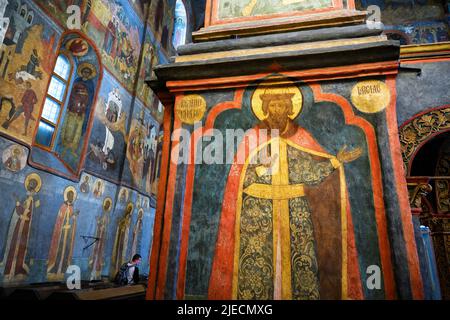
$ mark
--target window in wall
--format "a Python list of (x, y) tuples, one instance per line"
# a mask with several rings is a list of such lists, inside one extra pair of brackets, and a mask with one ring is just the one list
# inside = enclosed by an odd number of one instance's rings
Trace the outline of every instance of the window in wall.
[(29, 12), (27, 19), (27, 23), (30, 25), (32, 24), (34, 16), (33, 12)]
[(24, 5), (22, 5), (20, 12), (20, 16), (24, 18), (26, 17), (27, 11), (27, 7)]
[(47, 92), (38, 129), (35, 140), (36, 144), (44, 147), (50, 149), (53, 147), (56, 133), (59, 125), (60, 116), (66, 99), (68, 86), (73, 67), (69, 59), (65, 55), (60, 54), (57, 59), (51, 78)]
[(55, 64), (50, 79), (38, 122), (34, 143), (39, 148), (33, 148), (31, 154), (31, 162), (44, 170), (48, 168), (70, 177), (78, 177), (82, 168), (88, 145), (89, 134), (93, 119), (93, 110), (101, 73), (100, 61), (98, 53), (88, 41), (76, 33), (69, 33), (62, 40)]
[(172, 40), (173, 47), (176, 49), (179, 45), (181, 45), (185, 44), (186, 40), (187, 24), (187, 15), (185, 6), (183, 1), (181, 0), (177, 0), (176, 2), (175, 11), (175, 15), (174, 30)]

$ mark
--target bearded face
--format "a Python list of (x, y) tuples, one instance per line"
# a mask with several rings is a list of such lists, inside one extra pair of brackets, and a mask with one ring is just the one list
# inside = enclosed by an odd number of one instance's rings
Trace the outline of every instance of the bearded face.
[(267, 117), (264, 122), (272, 129), (277, 129), (283, 132), (287, 128), (289, 121), (289, 117), (292, 111), (292, 101), (288, 99), (272, 99), (266, 102), (267, 104), (265, 110)]

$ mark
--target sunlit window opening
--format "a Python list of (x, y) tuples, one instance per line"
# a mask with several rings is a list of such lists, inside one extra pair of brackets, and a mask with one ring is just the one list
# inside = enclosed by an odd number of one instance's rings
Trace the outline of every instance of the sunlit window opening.
[(174, 31), (172, 39), (172, 43), (175, 49), (179, 46), (185, 44), (186, 40), (187, 24), (187, 15), (185, 6), (182, 0), (177, 0), (175, 10), (175, 16)]

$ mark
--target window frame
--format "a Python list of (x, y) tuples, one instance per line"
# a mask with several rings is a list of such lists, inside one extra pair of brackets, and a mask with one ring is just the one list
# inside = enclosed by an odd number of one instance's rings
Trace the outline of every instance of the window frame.
[[(55, 140), (59, 129), (62, 115), (67, 101), (69, 88), (72, 81), (74, 66), (74, 61), (64, 50), (60, 50), (56, 58), (47, 86), (46, 92), (44, 96), (43, 103), (40, 111), (39, 118), (37, 126), (36, 133), (33, 140), (33, 145), (50, 152), (53, 152)], [(38, 143), (36, 138), (38, 134), (39, 130), (39, 126), (41, 122), (51, 126), (54, 128), (51, 141), (50, 146), (46, 146)], [(60, 106), (59, 113), (55, 124), (50, 121), (42, 116), (45, 106), (47, 99), (48, 99)], [(49, 94), (49, 90), (53, 77), (57, 78), (56, 79), (65, 83), (65, 87), (63, 97), (61, 101)], [(69, 76), (67, 80), (63, 79), (62, 77), (55, 73), (56, 64), (60, 56), (63, 56), (68, 62), (70, 66)]]
[[(20, 16), (24, 19), (26, 20), (28, 12), (28, 9), (26, 5), (24, 4), (22, 4), (19, 9), (18, 11), (19, 15)], [(24, 12), (24, 15), (22, 15), (22, 12)]]

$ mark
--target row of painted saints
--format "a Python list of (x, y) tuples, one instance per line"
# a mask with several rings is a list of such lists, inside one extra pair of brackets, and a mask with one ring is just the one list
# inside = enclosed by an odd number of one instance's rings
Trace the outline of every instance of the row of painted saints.
[[(25, 180), (26, 197), (22, 200), (17, 199), (12, 214), (6, 237), (4, 255), (0, 266), (3, 266), (3, 281), (22, 281), (26, 279), (30, 271), (29, 258), (27, 254), (29, 243), (33, 218), (36, 210), (41, 205), (38, 195), (42, 186), (42, 179), (36, 172), (27, 176)], [(74, 207), (77, 196), (77, 190), (72, 186), (67, 186), (63, 192), (64, 202), (59, 208), (53, 230), (47, 262), (47, 280), (62, 280), (67, 269), (71, 265), (74, 246), (76, 240), (77, 222), (80, 212)], [(103, 202), (101, 215), (96, 218), (96, 228), (94, 237), (98, 240), (94, 243), (89, 260), (89, 265), (91, 272), (90, 280), (100, 278), (105, 264), (104, 258), (108, 227), (110, 222), (110, 213), (113, 207), (113, 202), (110, 197), (106, 197)], [(122, 217), (119, 221), (116, 231), (113, 252), (111, 274), (115, 273), (123, 262), (127, 259), (127, 251), (129, 247), (128, 237), (134, 208), (133, 204), (129, 202)], [(144, 212), (143, 208), (139, 208), (137, 220), (132, 232), (131, 251), (136, 254), (139, 238), (142, 228), (142, 221)]]

